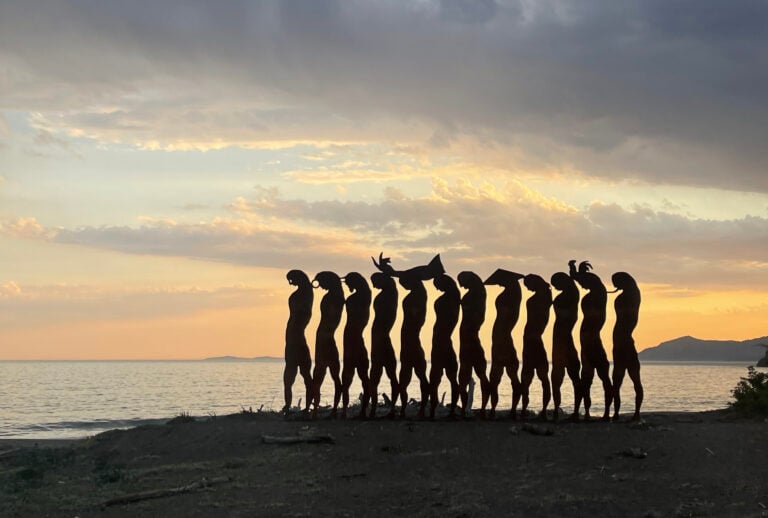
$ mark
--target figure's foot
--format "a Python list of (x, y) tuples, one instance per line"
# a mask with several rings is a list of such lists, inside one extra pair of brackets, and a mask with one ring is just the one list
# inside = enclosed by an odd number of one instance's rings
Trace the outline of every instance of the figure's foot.
[(424, 419), (425, 415), (425, 410), (422, 408), (420, 408), (417, 414), (417, 418), (420, 419)]
[(396, 412), (394, 408), (392, 408), (388, 413), (386, 416), (386, 418), (392, 420), (396, 418), (397, 417)]
[(537, 418), (540, 421), (546, 421), (548, 420), (547, 416), (547, 412), (546, 409), (544, 409), (538, 413)]
[(590, 421), (591, 419), (591, 415), (590, 417), (589, 411), (585, 411), (584, 420), (585, 421)]
[(488, 417), (491, 420), (495, 420), (496, 416), (495, 413), (495, 409), (491, 409), (489, 412)]
[(638, 410), (637, 412), (635, 412), (632, 418), (632, 421), (635, 422), (640, 422), (641, 420), (640, 414)]
[(601, 421), (606, 422), (610, 422), (610, 414), (607, 412), (602, 416)]
[(335, 408), (330, 412), (329, 417), (330, 419), (334, 419), (337, 418), (337, 409)]
[(509, 414), (509, 418), (513, 421), (517, 421), (517, 411), (514, 409), (512, 409)]
[(568, 419), (568, 421), (573, 423), (577, 423), (580, 421), (580, 417), (578, 411), (575, 411)]
[(345, 407), (343, 410), (342, 408), (341, 417), (342, 419), (346, 419), (347, 417), (347, 410)]
[(612, 421), (615, 422), (619, 422), (620, 420), (619, 413), (617, 412), (613, 414)]

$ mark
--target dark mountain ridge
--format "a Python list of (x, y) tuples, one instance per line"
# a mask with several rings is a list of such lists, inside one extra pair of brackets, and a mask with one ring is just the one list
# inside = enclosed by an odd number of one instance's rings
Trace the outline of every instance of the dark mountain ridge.
[(669, 341), (663, 342), (657, 346), (645, 349), (639, 353), (641, 360), (656, 361), (704, 361), (721, 362), (742, 361), (754, 364), (764, 355), (765, 349), (760, 345), (768, 343), (768, 336), (741, 341), (727, 340), (704, 340), (689, 336), (684, 336)]

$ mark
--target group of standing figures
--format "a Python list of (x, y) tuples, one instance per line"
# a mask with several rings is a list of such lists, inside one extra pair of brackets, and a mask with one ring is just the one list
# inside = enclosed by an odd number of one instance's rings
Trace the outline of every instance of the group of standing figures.
[[(632, 380), (636, 394), (634, 419), (638, 419), (643, 396), (639, 361), (632, 334), (638, 322), (641, 295), (634, 278), (625, 272), (613, 273), (612, 280), (618, 294), (614, 304), (616, 320), (613, 332), (613, 376), (609, 377), (609, 362), (599, 334), (606, 320), (607, 290), (588, 262), (569, 261), (569, 272), (556, 272), (549, 283), (539, 276), (498, 269), (484, 281), (472, 271), (461, 271), (455, 280), (446, 274), (438, 255), (429, 264), (401, 271), (393, 270), (389, 259), (380, 256), (370, 282), (379, 292), (373, 300), (374, 318), (371, 329), (371, 366), (362, 333), (369, 322), (372, 292), (365, 277), (355, 271), (341, 277), (330, 271), (319, 272), (312, 281), (301, 269), (287, 272), (288, 283), (296, 287), (289, 299), (290, 314), (286, 334), (284, 385), (285, 389), (285, 413), (291, 407), (293, 382), (300, 371), (306, 387), (306, 410), (316, 414), (325, 373), (329, 370), (334, 384), (333, 417), (342, 398), (342, 415), (346, 417), (351, 382), (357, 372), (363, 387), (361, 416), (376, 416), (378, 385), (385, 371), (391, 384), (389, 416), (395, 416), (395, 403), (399, 396), (403, 417), (409, 400), (407, 390), (414, 372), (419, 381), (421, 393), (419, 417), (433, 416), (438, 403), (437, 392), (444, 373), (451, 384), (450, 415), (454, 417), (459, 397), (463, 416), (468, 414), (468, 388), (473, 371), (479, 379), (482, 397), (481, 418), (490, 400), (490, 417), (495, 417), (499, 385), (506, 370), (512, 385), (511, 418), (517, 418), (517, 408), (522, 398), (522, 415), (526, 416), (532, 379), (537, 376), (543, 388), (543, 404), (540, 416), (545, 419), (551, 396), (554, 400), (554, 419), (558, 418), (561, 402), (560, 388), (567, 372), (574, 388), (574, 409), (571, 420), (578, 420), (582, 400), (586, 419), (590, 417), (590, 388), (596, 371), (603, 385), (605, 404), (603, 419), (609, 419), (611, 403), (617, 420), (621, 403), (620, 388), (626, 372)], [(490, 376), (479, 334), (486, 312), (486, 284), (504, 288), (495, 300), (496, 318), (493, 325)], [(423, 282), (430, 280), (441, 295), (434, 301), (435, 321), (432, 337), (431, 368), (428, 377), (426, 358), (419, 336), (427, 316), (427, 293)], [(325, 290), (320, 306), (321, 318), (316, 332), (314, 372), (305, 333), (313, 308), (313, 287)], [(518, 378), (519, 361), (511, 333), (517, 323), (522, 301), (521, 281), (532, 294), (526, 301), (527, 317), (523, 335), (522, 370)], [(402, 302), (400, 373), (396, 372), (397, 361), (390, 334), (396, 320), (398, 299), (395, 277), (408, 293)], [(550, 389), (549, 364), (542, 336), (550, 318), (550, 307), (555, 313), (552, 341), (552, 368)], [(582, 321), (580, 329), (581, 359), (576, 349), (572, 332), (578, 318), (580, 293), (576, 283), (588, 292), (581, 300)], [(343, 333), (343, 371), (334, 334), (346, 309), (346, 322)], [(459, 356), (457, 360), (451, 335), (459, 324)], [(352, 292), (346, 299), (341, 282)], [(560, 292), (553, 300), (551, 286)], [(462, 297), (458, 286), (467, 290)]]

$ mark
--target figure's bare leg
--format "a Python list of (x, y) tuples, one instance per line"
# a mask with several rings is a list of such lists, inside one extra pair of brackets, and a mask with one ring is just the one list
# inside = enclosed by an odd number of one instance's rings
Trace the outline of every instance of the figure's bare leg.
[(429, 383), (426, 372), (426, 360), (417, 363), (414, 367), (416, 375), (419, 380), (420, 384), (421, 399), (418, 414), (418, 418), (424, 418), (426, 406), (429, 398)]
[(347, 411), (349, 403), (349, 388), (354, 376), (354, 368), (350, 362), (344, 361), (344, 367), (341, 374), (342, 411), (342, 418), (347, 418)]
[(609, 365), (607, 362), (597, 368), (597, 373), (602, 382), (604, 392), (605, 408), (602, 419), (606, 421), (610, 420), (610, 408), (613, 396), (613, 390), (609, 374)]
[(386, 365), (385, 366), (386, 372), (390, 381), (391, 389), (391, 399), (390, 408), (388, 414), (390, 418), (395, 416), (395, 407), (398, 395), (400, 390), (399, 385), (398, 379), (396, 371), (396, 363), (393, 359), (392, 362)]
[(326, 366), (321, 363), (316, 363), (312, 377), (313, 379), (313, 407), (312, 416), (316, 417), (317, 415), (321, 392), (321, 388), (326, 372)]
[(373, 419), (375, 417), (378, 400), (378, 386), (382, 376), (383, 366), (377, 362), (373, 362), (369, 384), (369, 393), (371, 405), (369, 416)]
[(438, 388), (442, 378), (443, 366), (433, 358), (431, 366), (429, 383), (430, 387), (430, 408), (429, 415), (430, 419), (434, 419), (435, 415), (435, 411), (438, 404)]
[(640, 364), (633, 366), (628, 370), (628, 374), (634, 385), (635, 395), (635, 411), (633, 416), (633, 420), (640, 420), (640, 409), (643, 401), (644, 393), (640, 375)]
[(559, 414), (561, 405), (561, 393), (560, 389), (565, 376), (565, 366), (560, 363), (553, 365), (551, 377), (552, 392), (554, 405), (554, 419), (556, 422), (559, 418)]
[(290, 363), (286, 362), (283, 376), (284, 386), (284, 396), (285, 404), (283, 408), (283, 413), (288, 416), (292, 400), (292, 386), (296, 377), (298, 369), (298, 365), (292, 362)]
[(334, 400), (333, 409), (331, 413), (331, 417), (336, 417), (337, 411), (338, 406), (341, 395), (341, 389), (342, 385), (339, 373), (340, 369), (340, 365), (338, 361), (333, 361), (329, 366), (331, 377), (334, 383)]
[(512, 365), (511, 368), (507, 367), (507, 373), (511, 379), (512, 389), (512, 405), (510, 413), (510, 417), (515, 421), (517, 418), (517, 407), (522, 394), (522, 386), (518, 374), (519, 361), (516, 360)]
[(527, 416), (527, 409), (529, 402), (529, 389), (534, 376), (534, 369), (531, 367), (524, 364), (521, 373), (521, 385), (522, 403), (521, 416), (524, 420)]
[(548, 363), (544, 362), (537, 366), (536, 371), (538, 377), (542, 385), (543, 394), (542, 397), (542, 409), (540, 415), (541, 418), (546, 420), (546, 414), (551, 395), (549, 378), (548, 377)]
[(582, 391), (585, 414), (584, 419), (588, 420), (590, 417), (591, 399), (590, 391), (595, 371), (591, 363), (584, 361), (582, 364), (582, 371), (581, 375), (582, 385)]
[(489, 380), (490, 386), (490, 400), (491, 406), (490, 415), (491, 419), (495, 417), (495, 410), (497, 406), (499, 397), (498, 391), (498, 387), (502, 378), (503, 372), (503, 367), (501, 364), (494, 360), (491, 365)]
[(458, 365), (455, 359), (449, 360), (445, 368), (445, 372), (451, 386), (451, 397), (450, 416), (454, 416), (457, 402), (461, 392), (457, 379), (458, 373)]
[(406, 410), (408, 402), (408, 396), (407, 389), (412, 377), (413, 366), (408, 363), (406, 364), (401, 364), (401, 369), (399, 378), (400, 384), (401, 412), (401, 417), (406, 417)]
[(612, 385), (614, 411), (613, 420), (618, 422), (620, 413), (621, 401), (620, 391), (626, 371), (624, 364), (618, 363), (614, 360), (614, 367), (612, 375), (613, 387)]
[(461, 362), (458, 373), (458, 383), (460, 391), (460, 395), (462, 406), (462, 416), (467, 417), (469, 409), (467, 408), (468, 400), (468, 394), (467, 389), (471, 375), (471, 365), (466, 362)]
[(481, 391), (481, 406), (480, 417), (485, 418), (486, 407), (490, 396), (490, 383), (486, 373), (487, 365), (484, 357), (481, 356), (477, 358), (474, 366), (474, 370), (480, 381)]
[(367, 364), (357, 366), (357, 371), (359, 378), (360, 376), (363, 392), (363, 398), (361, 402), (361, 410), (360, 417), (365, 417), (370, 394), (369, 392), (370, 384), (370, 380), (368, 376), (367, 368)]
[(579, 411), (583, 395), (583, 384), (579, 373), (580, 365), (579, 361), (577, 359), (567, 366), (567, 371), (573, 385), (574, 393), (574, 410), (570, 420), (575, 421), (579, 421)]
[(311, 366), (311, 362), (307, 362), (299, 366), (301, 376), (303, 377), (305, 388), (306, 393), (305, 400), (305, 407), (304, 412), (307, 413), (310, 407), (312, 396), (312, 387)]

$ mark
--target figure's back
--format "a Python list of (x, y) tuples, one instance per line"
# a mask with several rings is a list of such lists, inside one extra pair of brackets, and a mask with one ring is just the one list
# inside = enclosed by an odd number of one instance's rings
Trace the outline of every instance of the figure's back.
[(463, 335), (477, 335), (485, 319), (486, 293), (484, 289), (478, 288), (472, 288), (465, 293), (461, 300), (462, 318), (459, 332)]
[(318, 328), (318, 332), (329, 332), (331, 333), (337, 329), (340, 323), (344, 302), (343, 292), (333, 290), (325, 294), (322, 299), (320, 304), (321, 318)]
[(345, 305), (347, 314), (347, 318), (345, 328), (350, 332), (358, 333), (363, 331), (369, 320), (370, 316), (370, 310), (371, 294), (362, 290), (358, 290), (347, 298)]
[(396, 319), (398, 296), (394, 283), (392, 286), (382, 289), (378, 295), (374, 299), (373, 305), (374, 309), (374, 319), (372, 327), (373, 333), (377, 333), (388, 334), (394, 325)]
[(313, 299), (313, 292), (311, 287), (300, 287), (292, 293), (289, 298), (289, 318), (286, 330), (286, 334), (302, 334), (309, 323), (311, 319)]
[(616, 315), (616, 324), (614, 328), (614, 335), (621, 335), (619, 336), (631, 335), (637, 325), (639, 317), (639, 309), (641, 301), (639, 289), (634, 288), (630, 289), (625, 289), (616, 299), (614, 304)]
[(425, 288), (421, 282), (416, 281), (413, 288), (403, 300), (402, 306), (403, 310), (403, 330), (415, 330), (416, 332), (421, 329), (426, 319), (426, 310), (427, 296)]
[(537, 336), (542, 335), (549, 321), (550, 307), (552, 303), (551, 294), (550, 290), (542, 290), (536, 292), (526, 301), (527, 315), (526, 325), (524, 331), (524, 335)]
[(519, 319), (519, 315), (522, 298), (522, 293), (519, 284), (515, 284), (505, 288), (497, 297), (495, 301), (496, 314), (492, 334), (494, 340), (505, 339), (512, 331)]
[(460, 311), (460, 299), (457, 293), (450, 293), (446, 292), (435, 301), (434, 308), (436, 316), (434, 327), (433, 335), (448, 336), (452, 333), (458, 323)]

